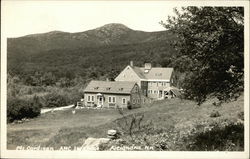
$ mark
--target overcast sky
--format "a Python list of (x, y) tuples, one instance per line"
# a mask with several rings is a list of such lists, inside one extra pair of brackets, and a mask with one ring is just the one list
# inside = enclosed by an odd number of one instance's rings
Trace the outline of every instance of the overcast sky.
[(2, 8), (2, 26), (7, 37), (16, 37), (36, 33), (42, 33), (56, 30), (68, 32), (80, 32), (102, 26), (109, 23), (121, 23), (132, 29), (146, 31), (159, 31), (165, 29), (158, 23), (162, 20), (166, 20), (168, 15), (173, 15), (173, 9), (175, 6), (173, 2), (159, 1), (158, 2), (140, 1), (135, 2), (129, 1), (122, 1), (118, 2), (112, 1), (107, 2), (101, 1), (97, 2), (77, 1), (72, 2), (66, 1), (3, 1)]

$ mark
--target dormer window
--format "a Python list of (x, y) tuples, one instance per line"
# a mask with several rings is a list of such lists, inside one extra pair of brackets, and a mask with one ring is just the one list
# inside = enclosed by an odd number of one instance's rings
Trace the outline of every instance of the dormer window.
[(98, 87), (94, 87), (94, 90), (98, 90), (100, 88)]
[(123, 88), (119, 88), (119, 91), (123, 91)]
[(112, 88), (108, 87), (107, 86), (106, 90), (110, 90)]

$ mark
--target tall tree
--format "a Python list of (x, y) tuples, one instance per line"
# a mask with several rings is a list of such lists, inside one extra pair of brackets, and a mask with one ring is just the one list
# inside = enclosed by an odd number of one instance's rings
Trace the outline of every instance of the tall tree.
[[(179, 53), (178, 62), (183, 61), (184, 63), (180, 69), (185, 71), (187, 75), (183, 86), (185, 90), (187, 97), (194, 99), (200, 104), (205, 101), (208, 96), (212, 95), (216, 97), (221, 101), (225, 101), (238, 96), (238, 93), (242, 91), (244, 82), (243, 83), (244, 67), (244, 7), (184, 7), (180, 9), (175, 9), (176, 16), (168, 17), (167, 21), (162, 23), (166, 28), (176, 34), (178, 38), (174, 43), (175, 48), (177, 49)], [(191, 64), (185, 65), (185, 62), (192, 60)]]

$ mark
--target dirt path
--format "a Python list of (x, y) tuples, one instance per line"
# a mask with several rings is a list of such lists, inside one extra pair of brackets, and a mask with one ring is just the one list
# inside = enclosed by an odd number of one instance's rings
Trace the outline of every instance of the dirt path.
[(47, 113), (48, 112), (62, 110), (69, 109), (73, 107), (74, 107), (74, 105), (70, 105), (68, 106), (59, 107), (53, 108), (49, 108), (41, 109), (41, 114)]

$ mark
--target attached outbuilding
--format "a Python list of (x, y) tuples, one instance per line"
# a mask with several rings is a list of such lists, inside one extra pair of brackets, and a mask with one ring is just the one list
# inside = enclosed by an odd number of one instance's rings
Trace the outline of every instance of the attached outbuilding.
[(132, 108), (139, 107), (141, 106), (142, 98), (140, 88), (136, 82), (120, 81), (98, 81), (92, 80), (87, 86), (84, 90), (84, 105), (88, 107), (107, 108), (127, 108), (129, 104)]

